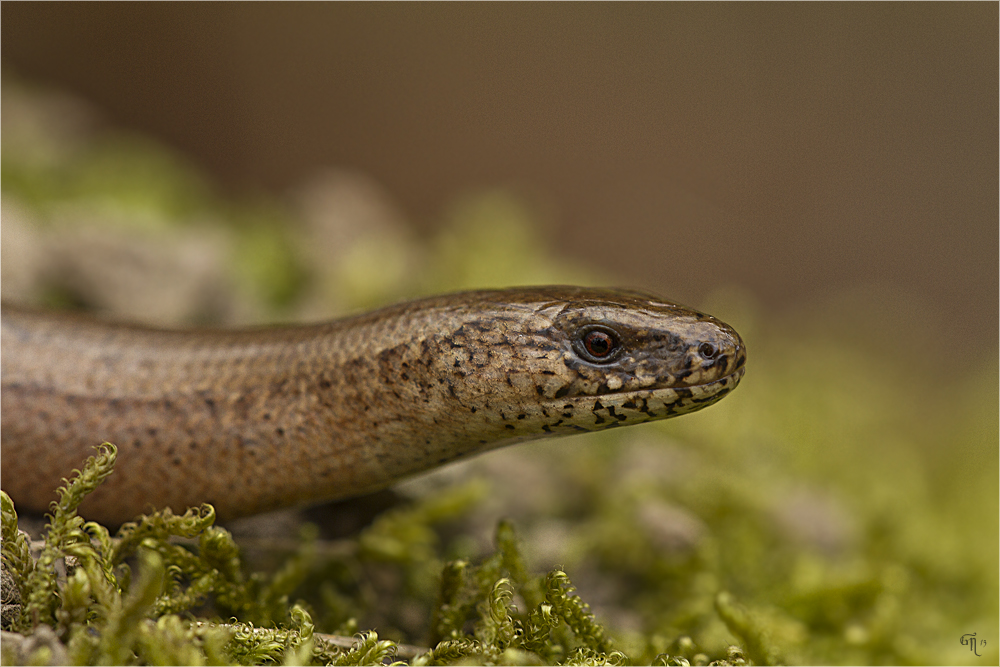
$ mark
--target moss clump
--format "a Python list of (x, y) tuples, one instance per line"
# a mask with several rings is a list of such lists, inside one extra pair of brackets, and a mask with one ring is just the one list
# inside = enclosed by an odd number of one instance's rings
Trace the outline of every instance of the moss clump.
[[(118, 450), (107, 442), (59, 492), (38, 558), (32, 558), (26, 534), (18, 531), (16, 511), (10, 498), (2, 492), (3, 565), (24, 604), (14, 606), (5, 619), (5, 637), (4, 662), (48, 662), (63, 657), (75, 664), (295, 664), (380, 665), (397, 654), (398, 643), (380, 639), (374, 631), (358, 634), (350, 647), (338, 647), (334, 638), (318, 634), (305, 603), (290, 604), (289, 597), (305, 579), (317, 559), (313, 531), (305, 531), (298, 551), (275, 575), (245, 574), (238, 548), (227, 531), (214, 526), (214, 510), (208, 504), (177, 517), (166, 509), (122, 526), (113, 538), (105, 527), (86, 521), (76, 513), (81, 501), (112, 472)], [(415, 665), (463, 663), (600, 665), (628, 663), (625, 653), (614, 650), (607, 632), (579, 597), (565, 572), (556, 569), (538, 577), (529, 575), (511, 523), (502, 521), (496, 530), (497, 551), (475, 567), (460, 559), (442, 565), (430, 630), (431, 648), (408, 656)], [(359, 536), (354, 554), (358, 560), (393, 561), (417, 581), (435, 561), (428, 526), (468, 505), (469, 492), (447, 494), (409, 509), (388, 513)], [(25, 636), (49, 638), (45, 644), (30, 645)], [(516, 594), (525, 602), (523, 612), (513, 602)]]
[[(59, 501), (54, 503), (39, 556), (31, 559), (26, 535), (17, 530), (17, 518), (11, 498), (2, 493), (3, 563), (24, 602), (9, 618), (5, 628), (33, 636), (42, 628), (49, 629), (73, 664), (254, 664), (277, 661), (292, 655), (307, 660), (333, 659), (338, 652), (313, 643), (311, 621), (307, 612), (289, 605), (281, 593), (289, 584), (284, 578), (244, 578), (236, 544), (225, 530), (214, 527), (214, 510), (206, 505), (176, 517), (168, 509), (122, 526), (113, 539), (105, 527), (85, 520), (76, 513), (81, 500), (112, 472), (117, 452), (114, 446), (106, 443), (59, 492)], [(252, 623), (203, 623), (195, 621), (191, 612), (211, 598), (219, 609), (259, 617), (276, 613), (275, 599), (282, 599), (281, 614), (287, 626), (285, 630), (255, 628)], [(28, 654), (5, 655), (5, 662), (46, 661), (52, 650), (48, 645)], [(196, 550), (175, 538), (199, 541)], [(17, 641), (4, 641), (5, 652), (16, 648)]]

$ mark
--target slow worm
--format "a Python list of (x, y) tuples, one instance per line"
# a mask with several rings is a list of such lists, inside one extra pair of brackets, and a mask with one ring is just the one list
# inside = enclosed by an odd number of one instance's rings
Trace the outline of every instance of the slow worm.
[(85, 517), (118, 524), (150, 509), (168, 506), (177, 511), (208, 501), (224, 519), (290, 506), (358, 495), (387, 487), (402, 478), (473, 453), (536, 438), (636, 424), (688, 413), (715, 403), (736, 387), (744, 372), (745, 346), (733, 328), (708, 315), (638, 292), (567, 287), (542, 287), (460, 293), (413, 301), (325, 324), (233, 330), (159, 330), (5, 305), (2, 312), (2, 485), (20, 509), (43, 512), (54, 498), (53, 489), (106, 440), (120, 448), (116, 470), (80, 509)]

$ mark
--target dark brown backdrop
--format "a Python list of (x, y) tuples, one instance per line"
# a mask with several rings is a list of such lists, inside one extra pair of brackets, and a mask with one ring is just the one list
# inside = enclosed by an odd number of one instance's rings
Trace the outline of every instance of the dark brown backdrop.
[(231, 187), (282, 189), (326, 165), (363, 168), (390, 189), (419, 224), (429, 225), (452, 196), (479, 186), (510, 185), (546, 201), (555, 218), (557, 242), (567, 250), (642, 284), (695, 303), (717, 285), (740, 284), (774, 307), (813, 300), (836, 288), (880, 281), (904, 295), (916, 295), (955, 334), (969, 336), (969, 351), (998, 345), (998, 4), (502, 4), (34, 4), (2, 3), (2, 63), (21, 74), (67, 87), (96, 103), (118, 122), (143, 129), (187, 151)]

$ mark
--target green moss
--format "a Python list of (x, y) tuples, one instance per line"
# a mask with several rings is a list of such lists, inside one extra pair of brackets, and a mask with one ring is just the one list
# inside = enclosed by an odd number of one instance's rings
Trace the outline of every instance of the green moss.
[[(167, 509), (123, 526), (112, 540), (104, 527), (84, 522), (75, 512), (81, 500), (112, 472), (117, 451), (106, 443), (60, 491), (60, 501), (55, 504), (38, 561), (25, 557), (26, 543), (17, 534), (17, 519), (11, 499), (3, 493), (4, 564), (28, 598), (15, 627), (28, 636), (45, 626), (54, 630), (73, 664), (258, 664), (282, 661), (286, 664), (382, 664), (398, 647), (371, 632), (361, 635), (350, 649), (337, 649), (316, 636), (311, 614), (302, 605), (289, 606), (289, 596), (305, 579), (316, 558), (314, 531), (306, 530), (299, 553), (271, 577), (255, 573), (245, 578), (238, 553), (227, 532), (213, 526), (214, 510), (208, 505), (176, 517)], [(477, 567), (460, 560), (443, 564), (433, 625), (434, 648), (414, 657), (413, 664), (439, 664), (469, 660), (491, 664), (626, 664), (626, 655), (613, 649), (606, 632), (574, 590), (567, 575), (558, 569), (536, 577), (528, 575), (511, 523), (501, 521), (496, 532), (497, 551)], [(358, 537), (357, 559), (393, 562), (413, 575), (434, 561), (429, 525), (449, 517), (470, 501), (470, 491), (448, 492), (405, 510), (386, 514)], [(211, 599), (217, 612), (197, 621), (189, 612)], [(55, 561), (65, 560), (68, 574), (58, 576)], [(198, 549), (174, 538), (198, 538)], [(522, 611), (512, 602), (516, 593), (527, 603)]]

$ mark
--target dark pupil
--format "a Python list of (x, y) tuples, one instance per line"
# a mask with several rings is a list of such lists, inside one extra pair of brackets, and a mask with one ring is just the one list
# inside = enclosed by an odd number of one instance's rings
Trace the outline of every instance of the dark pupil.
[(603, 357), (608, 355), (611, 351), (613, 346), (613, 342), (610, 336), (606, 333), (598, 331), (592, 331), (587, 334), (584, 340), (587, 351), (592, 355), (596, 357)]

